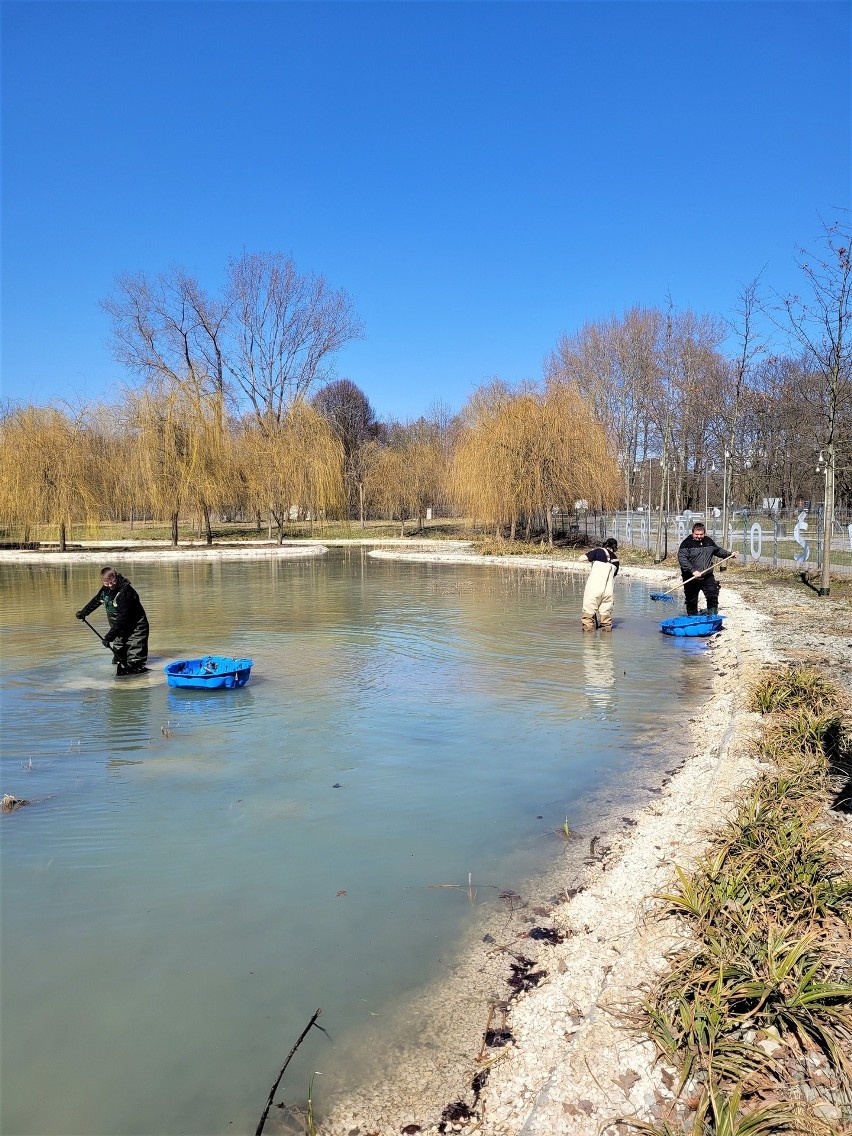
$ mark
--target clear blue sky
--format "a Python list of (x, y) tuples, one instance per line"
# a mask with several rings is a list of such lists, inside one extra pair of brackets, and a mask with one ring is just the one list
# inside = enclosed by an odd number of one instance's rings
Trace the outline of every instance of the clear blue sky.
[(850, 199), (850, 14), (846, 0), (499, 2), (86, 2), (3, 2), (2, 396), (41, 403), (64, 397), (105, 398), (127, 375), (111, 359), (102, 301), (120, 272), (185, 266), (216, 291), (227, 258), (245, 251), (282, 251), (353, 296), (367, 336), (339, 355), (336, 373), (363, 388), (380, 417), (414, 418), (439, 400), (455, 411), (484, 380), (537, 378), (559, 335), (638, 303), (731, 314), (740, 287), (764, 270), (764, 281), (781, 292), (800, 289), (795, 248), (816, 243), (821, 218), (833, 221)]

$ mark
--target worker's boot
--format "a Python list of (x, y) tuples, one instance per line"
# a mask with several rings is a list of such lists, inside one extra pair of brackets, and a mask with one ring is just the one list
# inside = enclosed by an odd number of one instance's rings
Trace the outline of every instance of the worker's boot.
[(708, 617), (718, 616), (718, 605), (708, 605), (707, 612)]
[(588, 615), (584, 614), (581, 616), (582, 624), (582, 628), (584, 632), (594, 632), (597, 627), (596, 619), (594, 615)]

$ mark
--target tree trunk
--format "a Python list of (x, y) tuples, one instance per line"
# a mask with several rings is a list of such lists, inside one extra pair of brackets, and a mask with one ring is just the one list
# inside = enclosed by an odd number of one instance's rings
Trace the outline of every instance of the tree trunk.
[(827, 448), (827, 456), (825, 472), (824, 515), (823, 557), (820, 580), (819, 595), (827, 597), (830, 593), (831, 541), (834, 518), (834, 445), (832, 441)]
[(178, 512), (174, 512), (171, 516), (171, 544), (175, 549), (178, 545)]
[(202, 507), (203, 511), (205, 526), (205, 536), (207, 546), (212, 546), (213, 542), (213, 537), (211, 525), (210, 512), (207, 503), (203, 503)]
[(60, 523), (59, 538), (59, 547), (61, 552), (66, 552), (66, 526), (65, 522)]

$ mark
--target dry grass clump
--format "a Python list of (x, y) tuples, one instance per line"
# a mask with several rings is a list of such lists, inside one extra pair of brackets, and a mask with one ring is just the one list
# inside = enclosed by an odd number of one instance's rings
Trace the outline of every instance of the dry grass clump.
[(838, 711), (843, 703), (839, 693), (816, 668), (805, 666), (791, 666), (783, 669), (774, 669), (756, 684), (752, 691), (748, 704), (750, 709), (764, 714), (782, 711), (802, 710), (817, 715)]
[(820, 1133), (852, 1132), (852, 880), (837, 855), (836, 822), (827, 807), (833, 774), (847, 767), (852, 744), (841, 714), (842, 698), (815, 670), (802, 667), (771, 673), (754, 688), (750, 706), (774, 717), (760, 742), (762, 757), (774, 767), (755, 781), (751, 792), (693, 870), (678, 868), (676, 886), (660, 899), (690, 924), (698, 945), (684, 952), (644, 1004), (643, 1027), (667, 1061), (679, 1068), (681, 1089), (687, 1086), (696, 1106), (687, 1117), (659, 1125), (629, 1122), (637, 1130), (662, 1136), (739, 1136), (781, 1132)]

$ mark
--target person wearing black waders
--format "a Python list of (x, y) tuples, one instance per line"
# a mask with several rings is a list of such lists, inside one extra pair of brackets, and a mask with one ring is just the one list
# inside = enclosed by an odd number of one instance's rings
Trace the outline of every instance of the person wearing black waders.
[(695, 522), (692, 526), (691, 534), (681, 542), (678, 552), (678, 560), (684, 583), (684, 592), (687, 616), (694, 616), (698, 614), (698, 601), (700, 592), (704, 593), (706, 600), (708, 617), (718, 615), (718, 607), (720, 586), (711, 569), (714, 559), (736, 558), (737, 553), (720, 548), (711, 537), (706, 534), (705, 526), (700, 522)]
[(149, 624), (138, 594), (127, 579), (110, 566), (106, 566), (100, 572), (102, 586), (96, 595), (80, 610), (76, 612), (76, 618), (82, 620), (100, 605), (104, 605), (110, 626), (102, 640), (105, 646), (113, 651), (113, 662), (117, 667), (116, 674), (120, 676), (147, 672)]
[(614, 602), (614, 579), (619, 570), (618, 547), (616, 540), (610, 537), (605, 540), (602, 546), (590, 549), (584, 556), (591, 562), (591, 571), (584, 590), (581, 620), (583, 631), (595, 631), (598, 625), (603, 632), (612, 632), (612, 617)]

